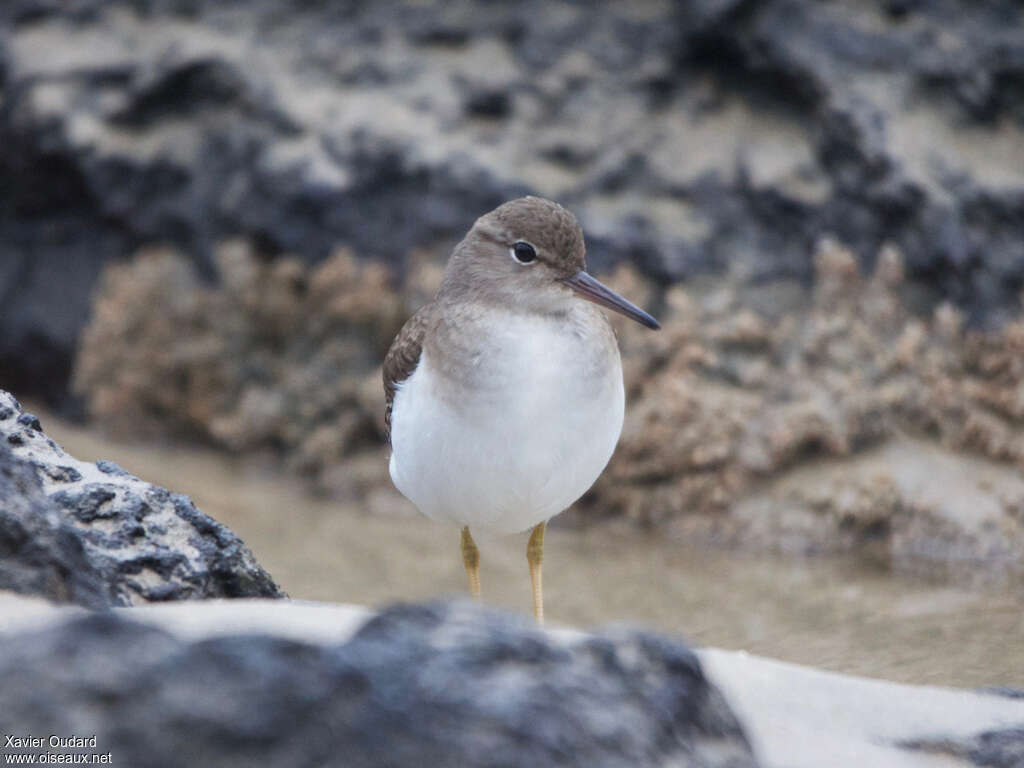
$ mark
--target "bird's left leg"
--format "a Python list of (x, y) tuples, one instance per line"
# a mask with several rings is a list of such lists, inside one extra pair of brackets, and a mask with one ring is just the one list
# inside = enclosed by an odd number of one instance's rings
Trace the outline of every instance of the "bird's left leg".
[(470, 586), (471, 593), (474, 598), (479, 598), (481, 593), (480, 576), (480, 557), (478, 549), (469, 531), (468, 525), (462, 528), (461, 539), (461, 547), (464, 564)]
[(534, 614), (538, 624), (544, 624), (542, 577), (542, 563), (544, 539), (546, 528), (546, 522), (542, 522), (534, 528), (529, 539), (526, 553), (529, 566), (533, 601)]

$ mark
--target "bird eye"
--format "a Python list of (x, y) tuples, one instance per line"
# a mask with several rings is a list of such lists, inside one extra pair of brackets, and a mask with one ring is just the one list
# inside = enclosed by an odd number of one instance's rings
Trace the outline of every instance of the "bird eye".
[(517, 241), (511, 249), (511, 254), (516, 261), (521, 264), (528, 264), (534, 262), (537, 257), (536, 249), (530, 244), (524, 241)]

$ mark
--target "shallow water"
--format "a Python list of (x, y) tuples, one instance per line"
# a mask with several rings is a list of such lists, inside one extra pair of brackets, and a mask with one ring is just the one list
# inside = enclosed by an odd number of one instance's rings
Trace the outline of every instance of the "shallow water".
[[(964, 686), (1024, 686), (1024, 593), (1014, 584), (966, 588), (894, 574), (847, 559), (782, 558), (700, 548), (618, 526), (599, 526), (586, 531), (549, 530), (545, 554), (545, 597), (548, 622), (583, 626), (627, 622), (680, 634), (696, 645), (735, 649), (837, 671), (909, 682)], [(311, 498), (294, 480), (206, 450), (131, 445), (117, 442), (43, 414), (44, 428), (72, 454), (84, 460), (109, 459), (147, 480), (190, 495), (199, 507), (237, 532), (292, 598), (374, 604), (466, 593), (456, 531), (413, 515), (369, 515), (359, 509)], [(528, 612), (530, 604), (524, 536), (477, 540), (482, 553), (484, 601)]]

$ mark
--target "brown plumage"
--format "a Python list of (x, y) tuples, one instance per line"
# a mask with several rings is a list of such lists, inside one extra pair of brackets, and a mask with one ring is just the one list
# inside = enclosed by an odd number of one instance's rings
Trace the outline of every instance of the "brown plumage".
[(404, 325), (394, 340), (385, 358), (383, 366), (383, 381), (386, 398), (385, 427), (386, 438), (390, 444), (391, 419), (394, 397), (397, 390), (397, 384), (407, 379), (415, 369), (420, 358), (424, 336), (433, 312), (434, 304), (430, 303), (419, 309)]

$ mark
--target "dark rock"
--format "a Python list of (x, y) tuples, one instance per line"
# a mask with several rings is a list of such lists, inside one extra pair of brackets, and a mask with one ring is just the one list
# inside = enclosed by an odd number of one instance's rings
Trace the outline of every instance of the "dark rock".
[[(197, 510), (188, 498), (141, 481), (108, 461), (93, 466), (69, 456), (39, 430), (38, 420), (27, 413), (0, 426), (0, 436), (13, 424), (34, 423), (33, 430), (7, 433), (8, 448), (0, 442), (0, 588), (88, 606), (130, 605), (137, 602), (225, 597), (281, 597), (281, 591), (234, 533)], [(0, 391), (0, 406), (20, 413), (20, 407), (11, 395)]]
[(990, 688), (982, 689), (982, 692), (1001, 696), (1013, 699), (1024, 699), (1024, 689), (1019, 688), (1001, 687)]
[(69, 620), (44, 630), (0, 637), (0, 732), (77, 734), (85, 717), (101, 751), (128, 765), (248, 766), (258, 763), (294, 766), (600, 766), (755, 766), (744, 732), (719, 691), (708, 682), (694, 653), (678, 643), (639, 632), (620, 631), (562, 641), (521, 619), (469, 604), (435, 604), (396, 606), (374, 617), (345, 645), (313, 645), (269, 635), (225, 636), (190, 642), (112, 614)]
[(975, 738), (968, 752), (968, 757), (975, 765), (996, 768), (1018, 768), (1024, 764), (1024, 727), (1018, 727), (982, 733)]
[(843, 4), (804, 2), (645, 4), (432, 3), (252, 3), (23, 0), (0, 8), (4, 96), (0, 116), (0, 246), (0, 381), (53, 397), (64, 394), (73, 350), (101, 265), (156, 240), (181, 247), (207, 277), (216, 273), (209, 256), (218, 239), (245, 235), (269, 254), (286, 251), (319, 260), (340, 242), (362, 254), (398, 262), (413, 248), (446, 249), (480, 213), (526, 190), (558, 198), (580, 212), (598, 265), (631, 258), (662, 282), (737, 265), (755, 281), (810, 277), (812, 244), (823, 234), (836, 235), (869, 266), (882, 243), (892, 241), (907, 254), (908, 273), (929, 300), (952, 298), (978, 323), (995, 323), (1016, 311), (1024, 275), (1024, 176), (1019, 151), (1024, 135), (1024, 45), (1021, 6), (1011, 0), (965, 5), (950, 1)]
[(42, 427), (40, 421), (34, 414), (28, 413), (23, 413), (17, 418), (17, 423), (37, 431), (42, 431)]
[(1018, 768), (1024, 764), (1024, 727), (1013, 727), (997, 730), (986, 731), (966, 739), (924, 739), (907, 742), (901, 745), (910, 750), (953, 756), (964, 760), (967, 764), (989, 768)]
[(71, 602), (91, 607), (107, 606), (118, 602), (114, 592), (92, 560), (87, 556), (82, 538), (77, 530), (65, 519), (44, 493), (35, 468), (28, 462), (17, 459), (6, 446), (0, 443), (0, 588), (24, 594), (42, 595), (59, 602)]
[(117, 498), (116, 486), (93, 483), (89, 483), (74, 491), (60, 491), (52, 495), (53, 501), (80, 521), (84, 523), (91, 523), (100, 518), (109, 517), (114, 517), (119, 513), (112, 507), (108, 507), (104, 512), (103, 507), (109, 502)]
[(466, 111), (470, 114), (478, 117), (493, 118), (499, 118), (506, 117), (511, 111), (512, 102), (508, 93), (501, 90), (481, 90), (468, 94), (465, 104)]
[[(4, 236), (0, 246), (0, 379), (5, 387), (41, 396), (51, 402), (61, 402), (66, 396), (74, 346), (83, 325), (88, 319), (91, 294), (104, 263), (114, 254), (122, 253), (124, 246), (103, 235), (103, 225), (92, 233), (89, 222), (98, 214), (74, 201), (63, 201), (69, 206), (65, 213), (53, 212), (21, 217), (20, 224), (10, 220), (17, 206), (0, 199), (0, 230)], [(74, 174), (73, 169), (48, 168), (44, 160), (37, 171), (52, 178), (55, 187), (71, 182), (66, 174)], [(6, 197), (10, 185), (4, 184), (0, 190), (0, 198)], [(0, 159), (0, 172), (8, 179), (4, 159)], [(82, 247), (87, 242), (92, 243), (95, 249)]]
[(72, 467), (64, 466), (41, 465), (36, 468), (46, 473), (48, 477), (56, 482), (76, 482), (82, 479), (81, 473)]
[(124, 476), (129, 474), (127, 471), (114, 462), (107, 460), (100, 460), (96, 462), (96, 466), (99, 471), (105, 474)]

